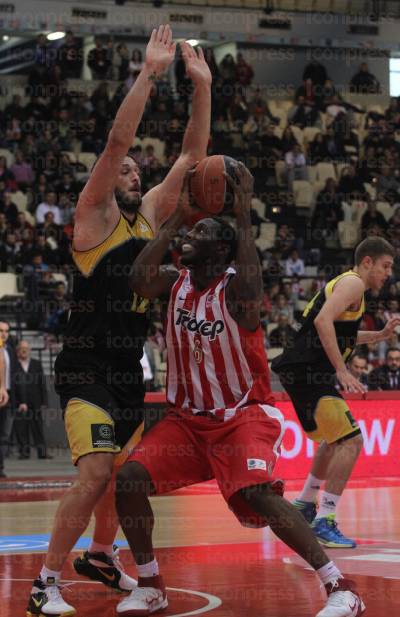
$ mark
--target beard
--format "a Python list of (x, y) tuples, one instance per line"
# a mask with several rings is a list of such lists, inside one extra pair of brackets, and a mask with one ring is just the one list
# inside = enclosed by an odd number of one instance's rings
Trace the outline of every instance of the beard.
[(118, 189), (115, 189), (115, 196), (119, 209), (130, 214), (133, 214), (137, 212), (142, 202), (142, 198), (139, 192), (135, 196), (131, 196), (123, 192)]

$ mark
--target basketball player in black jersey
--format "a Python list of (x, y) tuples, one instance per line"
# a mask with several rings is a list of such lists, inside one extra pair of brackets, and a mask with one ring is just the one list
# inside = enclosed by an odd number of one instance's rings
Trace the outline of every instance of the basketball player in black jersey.
[(61, 570), (70, 551), (87, 526), (93, 510), (97, 518), (94, 539), (88, 552), (74, 562), (76, 571), (121, 591), (131, 591), (136, 582), (124, 573), (113, 550), (113, 542), (118, 526), (114, 505), (114, 493), (111, 479), (117, 456), (123, 462), (127, 449), (140, 438), (144, 395), (143, 378), (140, 363), (147, 327), (147, 301), (130, 292), (128, 282), (131, 265), (146, 239), (150, 239), (175, 208), (186, 171), (205, 156), (210, 129), (211, 95), (211, 75), (201, 50), (197, 53), (188, 43), (181, 44), (187, 74), (194, 84), (191, 116), (184, 136), (181, 155), (161, 184), (153, 188), (142, 198), (140, 190), (140, 170), (128, 153), (155, 80), (172, 62), (175, 52), (169, 25), (154, 30), (147, 47), (144, 67), (118, 110), (104, 151), (96, 163), (77, 204), (73, 244), (73, 258), (78, 270), (74, 283), (74, 297), (62, 351), (56, 361), (56, 386), (64, 412), (65, 424), (73, 460), (78, 470), (78, 479), (62, 499), (57, 511), (48, 553), (39, 577), (34, 582), (27, 615), (73, 615), (76, 611), (62, 599), (58, 586)]
[[(355, 267), (333, 279), (310, 301), (303, 314), (302, 325), (291, 346), (272, 362), (272, 369), (279, 374), (281, 381), (292, 401), (301, 424), (310, 439), (320, 443), (312, 465), (311, 472), (299, 497), (294, 503), (312, 526), (320, 543), (329, 548), (354, 548), (356, 543), (342, 534), (337, 526), (335, 518), (337, 504), (354, 467), (363, 444), (360, 428), (352, 416), (347, 404), (335, 387), (336, 379), (341, 384), (344, 391), (364, 393), (365, 389), (358, 379), (351, 374), (345, 363), (357, 345), (389, 339), (400, 320), (396, 318), (389, 320), (382, 331), (358, 331), (365, 308), (364, 293), (368, 288), (378, 292), (392, 272), (394, 249), (384, 238), (370, 236), (359, 244), (355, 252)], [(315, 504), (319, 488), (325, 482), (318, 512)]]

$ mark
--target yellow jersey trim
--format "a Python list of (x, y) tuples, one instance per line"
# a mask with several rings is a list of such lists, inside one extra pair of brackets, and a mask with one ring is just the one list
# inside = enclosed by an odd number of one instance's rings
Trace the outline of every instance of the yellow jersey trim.
[[(351, 311), (347, 310), (340, 314), (335, 320), (335, 322), (340, 321), (356, 321), (360, 319), (363, 315), (365, 311), (365, 305), (364, 294), (361, 300), (360, 306), (357, 311)], [(334, 287), (338, 281), (349, 275), (356, 276), (359, 278), (362, 278), (355, 272), (351, 270), (341, 274), (337, 277), (328, 282), (325, 287), (325, 295), (327, 299), (332, 295)]]
[(154, 236), (153, 230), (147, 220), (138, 212), (135, 222), (131, 225), (127, 219), (121, 215), (119, 220), (116, 226), (109, 236), (101, 243), (91, 249), (80, 251), (73, 249), (72, 254), (75, 263), (79, 270), (86, 277), (90, 277), (98, 264), (104, 256), (113, 250), (134, 238), (152, 239)]

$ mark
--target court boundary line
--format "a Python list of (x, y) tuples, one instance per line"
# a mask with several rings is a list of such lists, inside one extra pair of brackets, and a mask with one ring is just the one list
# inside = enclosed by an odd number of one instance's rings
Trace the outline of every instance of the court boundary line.
[[(206, 606), (186, 612), (169, 615), (169, 617), (188, 617), (212, 611), (222, 605), (222, 600), (217, 596), (203, 592), (182, 588), (166, 587), (166, 590), (194, 595), (207, 600), (208, 604)], [(89, 585), (91, 584), (102, 585), (102, 583), (97, 581), (86, 581), (66, 579), (62, 579), (62, 584), (85, 584)], [(0, 582), (4, 581), (27, 582), (32, 582), (31, 578), (0, 578)]]

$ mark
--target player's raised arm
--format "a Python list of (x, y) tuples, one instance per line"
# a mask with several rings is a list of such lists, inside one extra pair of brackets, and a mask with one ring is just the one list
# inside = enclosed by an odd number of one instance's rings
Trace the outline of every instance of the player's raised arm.
[(178, 270), (173, 266), (168, 266), (162, 265), (163, 259), (173, 238), (174, 238), (191, 213), (191, 209), (189, 203), (189, 180), (191, 172), (190, 170), (186, 172), (177, 205), (176, 209), (163, 226), (155, 238), (146, 245), (136, 258), (131, 270), (129, 281), (130, 286), (139, 296), (150, 299), (153, 299), (166, 294), (170, 291), (178, 276)]
[[(137, 129), (143, 114), (146, 102), (154, 82), (169, 66), (175, 56), (175, 45), (172, 41), (172, 33), (170, 27), (166, 25), (160, 27), (152, 32), (146, 51), (144, 66), (131, 89), (122, 103), (117, 113), (104, 150), (96, 164), (80, 196), (76, 213), (76, 226), (74, 242), (77, 250), (85, 250), (84, 246), (76, 246), (77, 242), (86, 242), (87, 229), (82, 232), (80, 226), (89, 224), (91, 236), (89, 243), (95, 240), (101, 243), (115, 225), (120, 215), (118, 207), (114, 197), (114, 191), (123, 160), (134, 140)], [(81, 231), (85, 237), (80, 239)]]
[(315, 319), (314, 324), (326, 354), (332, 365), (335, 369), (338, 380), (345, 391), (364, 393), (365, 388), (347, 369), (339, 348), (334, 325), (334, 321), (338, 319), (340, 315), (354, 305), (359, 305), (362, 299), (365, 288), (364, 283), (357, 275), (352, 276), (348, 276), (337, 283), (333, 289), (331, 296), (327, 299), (319, 313)]
[(143, 199), (140, 211), (150, 223), (155, 231), (169, 217), (176, 207), (185, 174), (195, 163), (206, 156), (210, 132), (211, 104), (211, 85), (212, 77), (201, 48), (197, 51), (187, 42), (180, 43), (187, 74), (194, 84), (191, 115), (186, 128), (183, 140), (181, 154), (161, 184), (149, 191)]
[(238, 243), (235, 264), (236, 274), (232, 279), (227, 289), (227, 297), (230, 313), (241, 326), (254, 331), (258, 327), (260, 320), (260, 308), (263, 292), (262, 271), (253, 236), (250, 215), (250, 206), (253, 193), (254, 179), (250, 172), (241, 162), (235, 170), (236, 180), (225, 174), (226, 180), (234, 192), (234, 211), (237, 223)]

